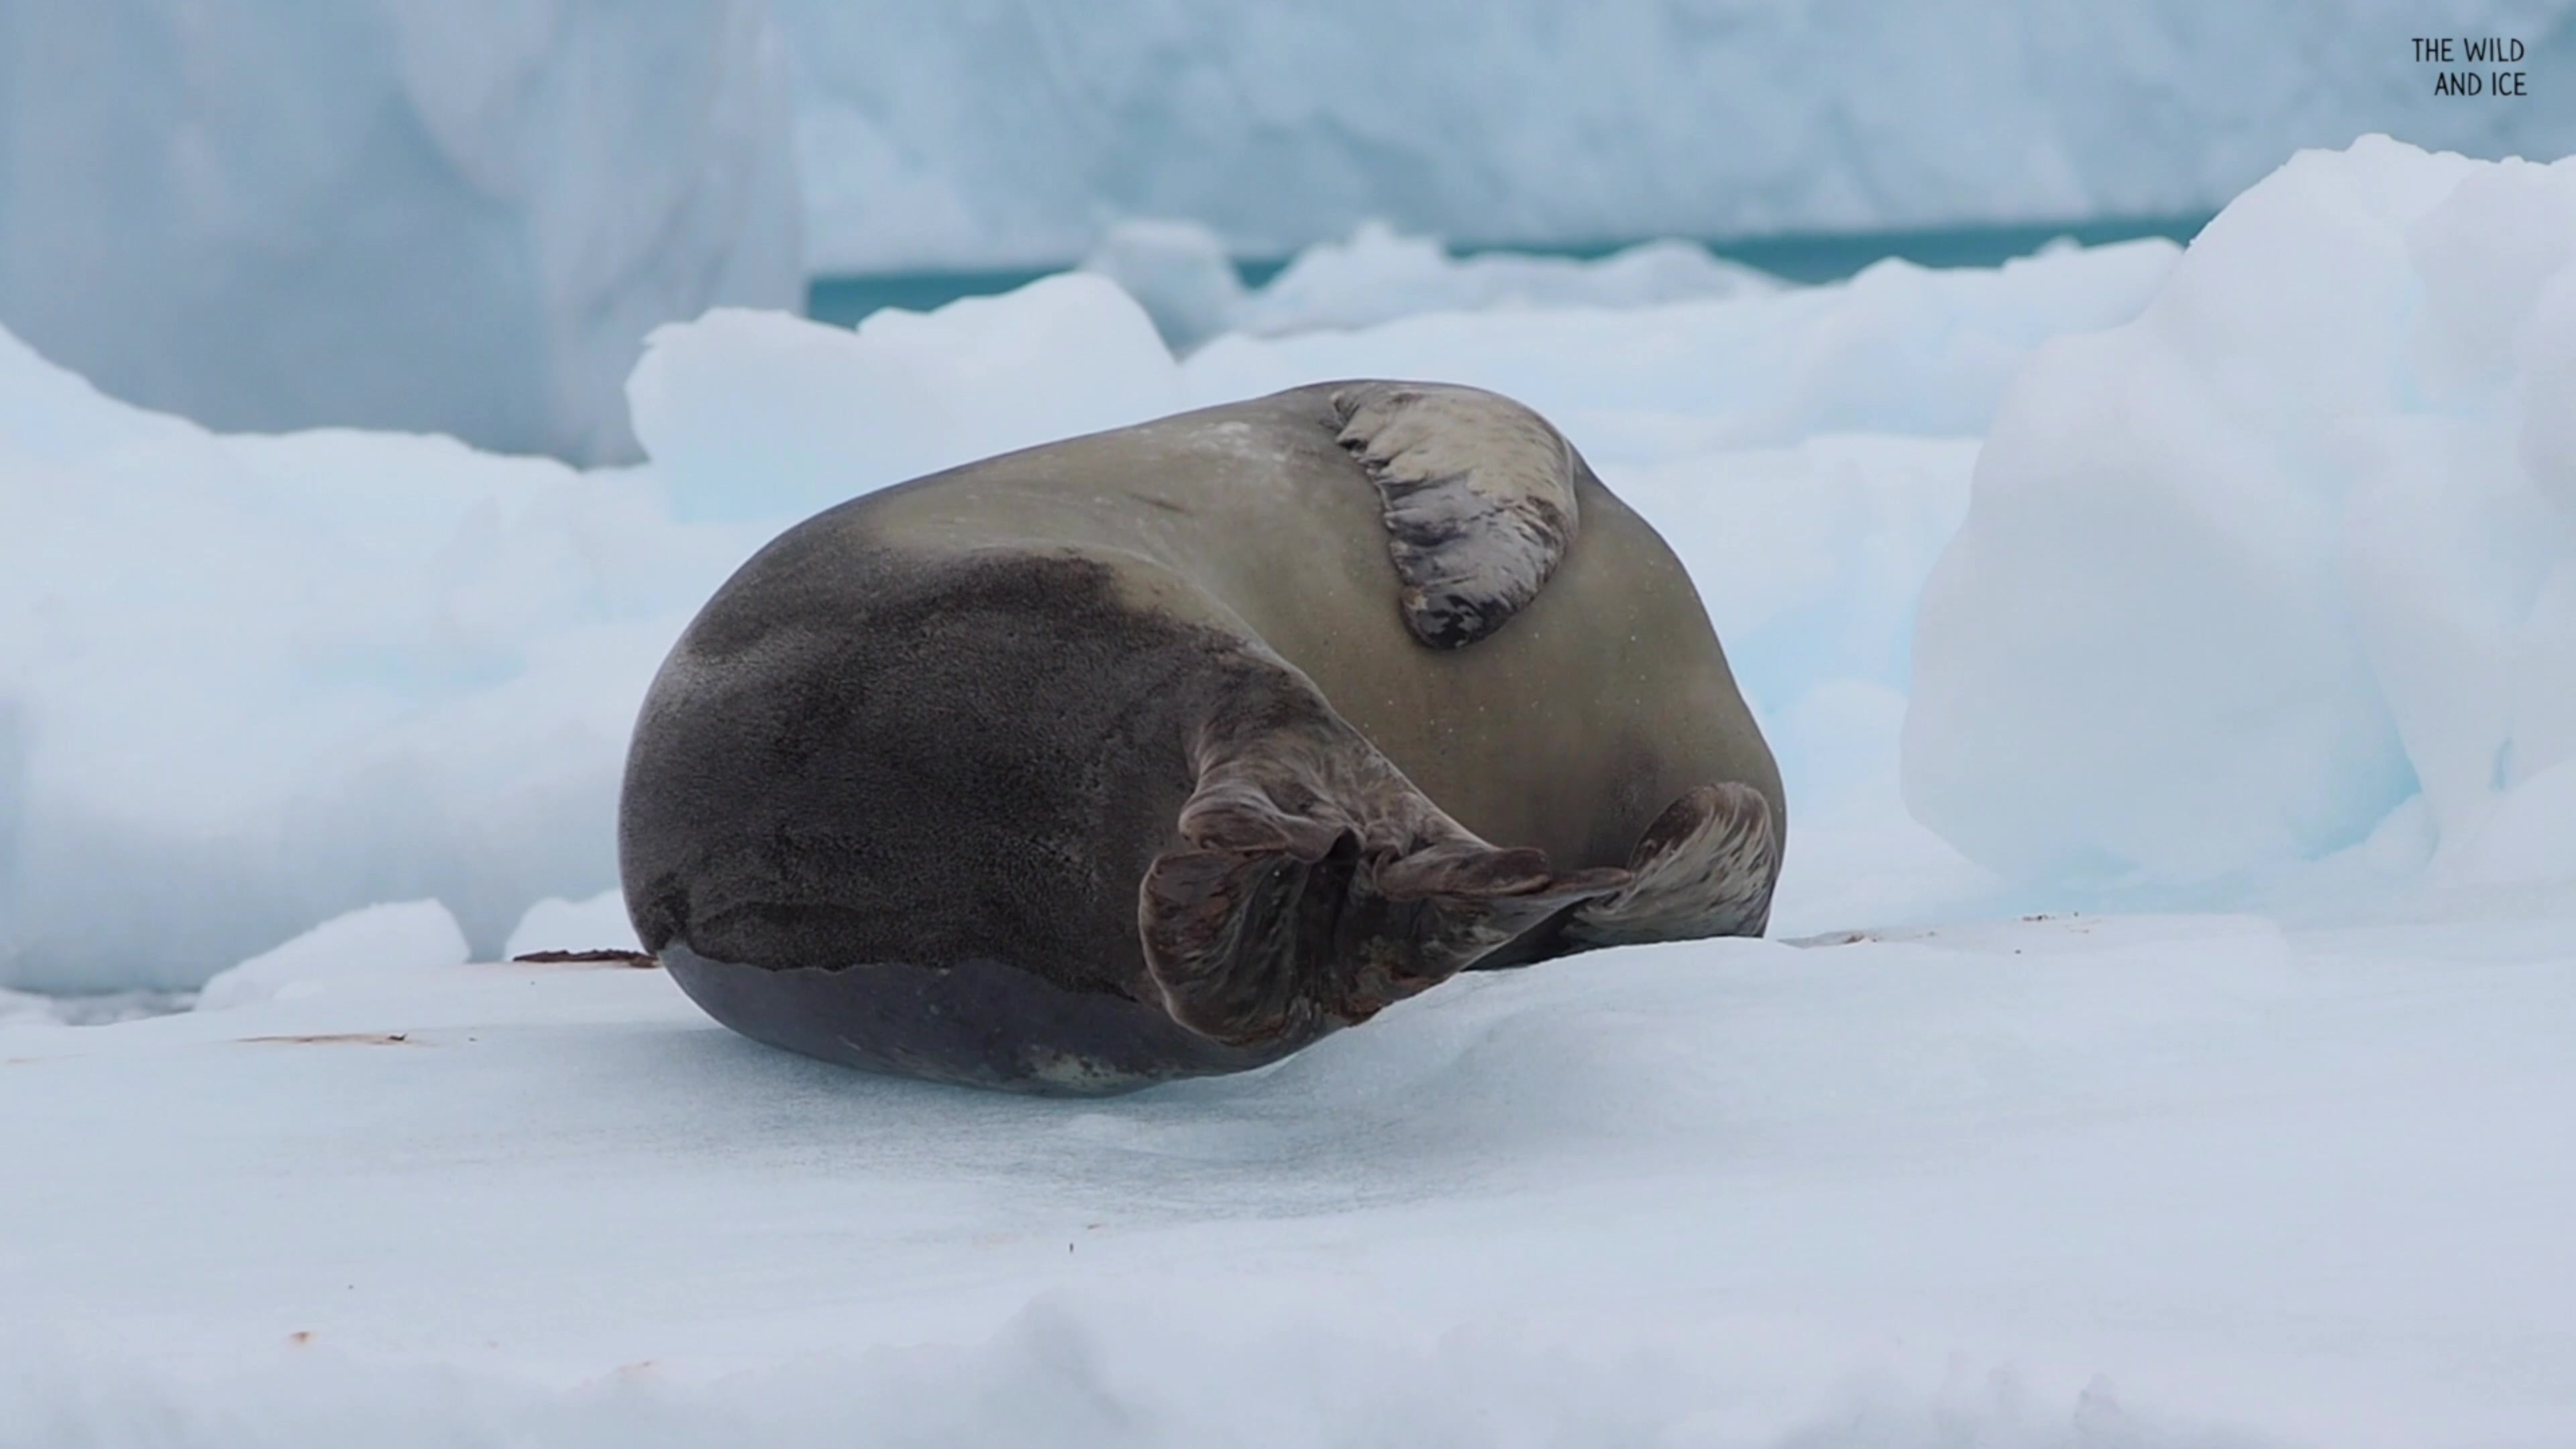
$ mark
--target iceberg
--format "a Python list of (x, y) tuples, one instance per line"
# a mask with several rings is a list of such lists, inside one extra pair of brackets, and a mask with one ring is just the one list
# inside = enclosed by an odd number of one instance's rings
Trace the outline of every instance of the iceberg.
[(2238, 199), (2204, 230), (2144, 312), (2122, 326), (2041, 346), (2003, 401), (1979, 461), (1964, 522), (1929, 578), (1917, 617), (1902, 780), (1912, 811), (1975, 861), (2017, 878), (2195, 887), (2371, 846), (2382, 865), (2432, 852), (2437, 877), (2521, 879), (2536, 861), (2576, 859), (2576, 818), (2515, 799), (2526, 789), (2565, 798), (2564, 763), (2576, 757), (2576, 185), (2576, 161), (2486, 163), (2369, 137), (2343, 152), (2305, 152)]
[[(773, 0), (795, 61), (798, 147), (814, 266), (823, 273), (1055, 266), (1083, 256), (1122, 218), (1186, 218), (1214, 229), (1234, 256), (1283, 257), (1372, 220), (1477, 246), (1586, 246), (1619, 240), (2206, 216), (2300, 147), (2341, 146), (2370, 131), (2486, 157), (2576, 153), (2576, 108), (2543, 90), (2542, 68), (2576, 42), (2565, 7), (2508, 0), (2320, 0), (2259, 8), (2158, 0), (2104, 7), (2039, 0), (1870, 0), (1833, 4), (1689, 4), (1668, 0), (1596, 0), (1576, 16), (1552, 0), (1495, 0), (1477, 5), (1325, 0), (1293, 7), (1116, 0), (1056, 11), (978, 2), (925, 7), (889, 0)], [(2411, 40), (2431, 35), (2519, 37), (2532, 59), (2528, 98), (2437, 95), (2438, 66), (2417, 62)]]
[(489, 449), (604, 463), (635, 457), (620, 387), (651, 327), (719, 305), (800, 307), (805, 282), (784, 55), (759, 0), (642, 8), (609, 0), (381, 0), (319, 6), (272, 0), (204, 7), (35, 0), (12, 4), (0, 28), (0, 326), (116, 396), (235, 432), (330, 425), (449, 433)]

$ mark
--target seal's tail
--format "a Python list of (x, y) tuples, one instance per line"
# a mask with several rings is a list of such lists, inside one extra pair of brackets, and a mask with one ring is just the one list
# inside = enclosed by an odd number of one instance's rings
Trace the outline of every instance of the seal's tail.
[(1449, 818), (1300, 681), (1203, 728), (1194, 750), (1199, 783), (1178, 820), (1182, 846), (1154, 859), (1140, 887), (1139, 924), (1148, 969), (1176, 1022), (1234, 1046), (1302, 1044), (1437, 983), (1569, 907), (1628, 887), (1630, 872), (1611, 868), (1556, 875), (1538, 850), (1494, 848)]

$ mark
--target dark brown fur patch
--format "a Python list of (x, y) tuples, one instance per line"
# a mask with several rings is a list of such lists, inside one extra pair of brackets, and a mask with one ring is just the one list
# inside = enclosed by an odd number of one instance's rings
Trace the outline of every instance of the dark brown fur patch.
[(1107, 565), (1071, 556), (917, 558), (851, 539), (829, 513), (784, 536), (723, 589), (684, 639), (650, 697), (630, 755), (621, 819), (622, 871), (646, 949), (681, 938), (706, 957), (784, 967), (1006, 960), (1070, 990), (1132, 993), (1140, 974), (1131, 893), (1188, 791), (1181, 722), (1196, 710), (1224, 639), (1138, 615), (1122, 603)]

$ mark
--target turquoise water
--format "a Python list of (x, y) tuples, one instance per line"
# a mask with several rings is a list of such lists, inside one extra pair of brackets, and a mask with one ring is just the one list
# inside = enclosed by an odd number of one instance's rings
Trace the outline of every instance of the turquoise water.
[[(2187, 241), (2209, 218), (2197, 217), (2109, 220), (2076, 223), (1960, 227), (1881, 232), (1796, 234), (1707, 242), (1712, 252), (1802, 284), (1838, 280), (1890, 256), (1933, 267), (1994, 266), (2063, 236), (2089, 246), (2156, 235)], [(808, 313), (818, 320), (850, 326), (881, 307), (927, 310), (964, 297), (999, 294), (1062, 268), (910, 272), (819, 278), (809, 286)], [(1556, 248), (1457, 248), (1460, 255), (1495, 249), (1589, 260), (1605, 256), (1632, 242)], [(1248, 287), (1265, 284), (1286, 265), (1286, 258), (1237, 261), (1236, 266)]]

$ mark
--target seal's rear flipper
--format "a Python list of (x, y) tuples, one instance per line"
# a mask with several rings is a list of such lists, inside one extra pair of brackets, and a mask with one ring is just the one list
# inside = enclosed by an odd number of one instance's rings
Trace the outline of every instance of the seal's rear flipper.
[(1569, 946), (1581, 948), (1734, 935), (1759, 935), (1765, 927), (1779, 867), (1778, 843), (1768, 800), (1750, 786), (1733, 782), (1695, 787), (1670, 805), (1645, 832), (1630, 856), (1631, 882), (1619, 891), (1584, 904), (1568, 916), (1562, 934)]
[(1409, 630), (1424, 644), (1437, 648), (1462, 648), (1495, 632), (1538, 593), (1573, 542), (1578, 526), (1576, 479), (1583, 466), (1569, 442), (1533, 410), (1500, 395), (1457, 385), (1376, 382), (1341, 385), (1330, 394), (1341, 446), (1355, 455), (1380, 494), (1391, 556), (1403, 585), (1399, 603)]
[(1555, 875), (1540, 851), (1491, 847), (1441, 812), (1357, 734), (1327, 713), (1229, 746), (1211, 735), (1198, 746), (1199, 786), (1180, 815), (1181, 848), (1157, 856), (1139, 888), (1139, 926), (1150, 978), (1178, 1023), (1229, 1046), (1301, 1045), (1434, 985), (1577, 902), (1608, 895), (1629, 884), (1629, 872), (1612, 869)]

